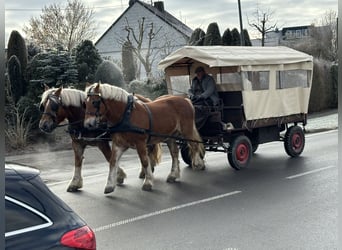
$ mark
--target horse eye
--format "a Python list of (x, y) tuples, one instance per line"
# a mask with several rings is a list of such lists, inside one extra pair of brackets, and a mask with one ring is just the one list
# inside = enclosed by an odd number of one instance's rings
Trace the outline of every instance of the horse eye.
[(44, 112), (45, 109), (43, 104), (42, 103), (39, 107), (40, 112)]
[(100, 100), (96, 100), (92, 102), (93, 106), (98, 109), (100, 106)]
[(52, 111), (57, 112), (59, 107), (59, 105), (55, 102), (51, 102), (51, 109)]

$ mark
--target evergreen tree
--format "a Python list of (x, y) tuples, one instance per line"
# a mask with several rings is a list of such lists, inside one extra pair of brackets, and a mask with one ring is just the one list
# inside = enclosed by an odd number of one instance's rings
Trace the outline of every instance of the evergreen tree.
[(125, 86), (124, 85), (123, 74), (121, 70), (116, 64), (111, 61), (107, 60), (104, 60), (99, 66), (95, 74), (95, 82), (97, 82), (101, 81), (102, 83), (106, 83), (121, 87)]
[(63, 51), (47, 51), (49, 52), (40, 53), (33, 57), (29, 65), (28, 69), (29, 79), (31, 79), (28, 85), (27, 95), (31, 98), (39, 102), (39, 97), (44, 91), (43, 84), (47, 84), (49, 87), (68, 86), (74, 86), (78, 82), (77, 67), (76, 69), (75, 59), (69, 52)]
[(196, 28), (191, 35), (190, 39), (189, 40), (188, 45), (195, 46), (203, 46), (205, 35), (206, 35), (204, 31), (200, 28)]
[(133, 80), (135, 79), (136, 72), (136, 68), (132, 48), (131, 42), (127, 41), (123, 44), (122, 49), (122, 58), (123, 76), (124, 80), (127, 84)]
[[(10, 88), (12, 92), (15, 104), (19, 100), (20, 96), (25, 95), (26, 89), (26, 72), (28, 56), (26, 45), (25, 41), (18, 31), (13, 30), (10, 35), (8, 43), (7, 57), (8, 61), (8, 69), (10, 80), (9, 84), (11, 85)], [(11, 63), (10, 61), (11, 58)]]
[(21, 67), (21, 72), (24, 73), (26, 69), (28, 56), (26, 45), (24, 38), (22, 37), (18, 31), (14, 30), (13, 30), (10, 35), (10, 36), (8, 43), (7, 57), (8, 61), (9, 59), (12, 55), (15, 55), (19, 60)]
[(243, 29), (244, 41), (244, 46), (252, 46), (252, 45), (249, 35), (248, 31), (245, 29)]
[(23, 83), (21, 68), (20, 62), (16, 55), (12, 55), (8, 61), (8, 73), (10, 86), (10, 90), (13, 102), (15, 104), (19, 101), (20, 97), (24, 95), (24, 91), (22, 81)]
[(75, 60), (77, 65), (78, 73), (78, 77), (79, 81), (84, 82), (93, 82), (95, 73), (98, 66), (102, 61), (101, 57), (96, 48), (93, 44), (93, 42), (89, 40), (85, 40), (82, 42), (76, 47), (75, 52)]
[(232, 44), (230, 45), (235, 46), (240, 46), (241, 44), (241, 40), (239, 30), (238, 32), (237, 28), (234, 28), (231, 33), (232, 35)]
[(224, 32), (222, 38), (222, 44), (226, 46), (231, 46), (232, 44), (232, 36), (231, 32), (229, 28), (227, 28)]
[(210, 23), (207, 29), (206, 35), (204, 40), (204, 44), (205, 46), (212, 45), (222, 45), (222, 42), (220, 33), (218, 25), (215, 21), (214, 23)]

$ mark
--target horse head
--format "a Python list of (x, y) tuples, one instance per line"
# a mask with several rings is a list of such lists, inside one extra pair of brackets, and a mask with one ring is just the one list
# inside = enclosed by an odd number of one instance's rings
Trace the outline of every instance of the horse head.
[(39, 124), (39, 128), (43, 131), (49, 133), (53, 131), (57, 126), (60, 123), (67, 117), (63, 108), (61, 97), (62, 87), (57, 88), (59, 89), (53, 88), (49, 88), (46, 84), (45, 86), (45, 91), (42, 96), (42, 99), (40, 105), (40, 110), (42, 114)]
[(84, 127), (88, 128), (89, 129), (94, 129), (98, 128), (100, 123), (104, 123), (105, 122), (105, 118), (103, 114), (106, 112), (106, 106), (102, 97), (100, 88), (101, 84), (102, 83), (95, 83), (91, 85), (86, 87), (86, 91), (87, 97), (85, 101), (85, 112)]

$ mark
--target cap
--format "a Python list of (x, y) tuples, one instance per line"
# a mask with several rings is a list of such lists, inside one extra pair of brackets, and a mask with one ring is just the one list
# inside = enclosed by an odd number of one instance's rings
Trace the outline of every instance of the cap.
[(201, 66), (200, 66), (196, 68), (195, 73), (204, 72), (204, 68)]

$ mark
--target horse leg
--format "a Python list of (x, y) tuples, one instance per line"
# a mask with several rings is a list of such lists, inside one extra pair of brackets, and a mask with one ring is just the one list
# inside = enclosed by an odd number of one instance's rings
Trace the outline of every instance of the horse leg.
[(169, 149), (172, 159), (172, 164), (171, 171), (167, 178), (167, 182), (168, 182), (172, 183), (176, 181), (177, 178), (180, 178), (180, 172), (178, 154), (179, 156), (179, 149), (177, 144), (175, 140), (173, 139), (171, 139), (167, 141), (167, 145)]
[(83, 180), (81, 171), (82, 169), (82, 163), (84, 158), (83, 156), (85, 148), (85, 145), (78, 143), (73, 140), (72, 143), (72, 147), (74, 151), (74, 160), (75, 162), (74, 173), (73, 177), (70, 182), (67, 189), (67, 192), (75, 192), (79, 189), (83, 187)]
[[(110, 161), (111, 154), (111, 150), (110, 146), (108, 142), (100, 142), (98, 146), (98, 147), (101, 151), (105, 157), (108, 162)], [(122, 184), (124, 183), (124, 180), (127, 176), (123, 169), (119, 166), (118, 165), (117, 174), (117, 184), (121, 185)]]
[[(148, 151), (148, 155), (150, 162), (152, 172), (154, 173), (155, 166), (160, 163), (162, 151), (160, 143), (156, 144), (152, 144), (147, 146)], [(145, 173), (143, 167), (141, 167), (141, 171), (139, 175), (139, 178), (144, 179), (145, 177)]]
[(205, 152), (205, 150), (203, 144), (195, 141), (202, 141), (201, 137), (200, 137), (195, 125), (194, 123), (193, 127), (192, 136), (191, 140), (194, 140), (188, 142), (188, 146), (190, 151), (190, 155), (192, 160), (192, 164), (191, 165), (193, 169), (200, 170), (204, 170), (205, 168), (204, 160), (203, 160)]
[(109, 162), (109, 172), (106, 186), (104, 192), (106, 194), (113, 192), (117, 183), (117, 170), (119, 163), (119, 161), (122, 155), (126, 149), (117, 146), (113, 143), (111, 156)]
[(145, 178), (143, 184), (142, 189), (146, 191), (150, 191), (152, 190), (153, 182), (153, 175), (147, 151), (147, 148), (145, 143), (141, 143), (137, 145), (137, 151), (145, 174)]

